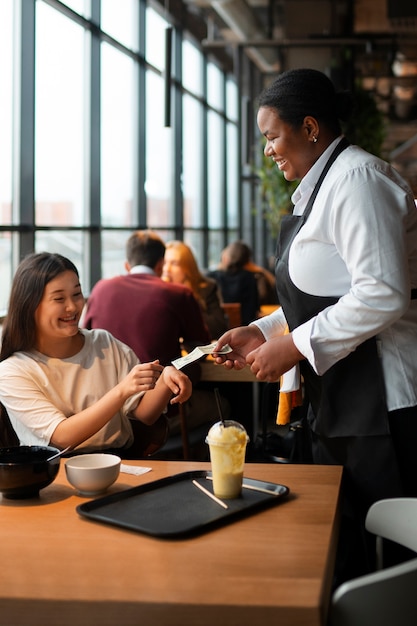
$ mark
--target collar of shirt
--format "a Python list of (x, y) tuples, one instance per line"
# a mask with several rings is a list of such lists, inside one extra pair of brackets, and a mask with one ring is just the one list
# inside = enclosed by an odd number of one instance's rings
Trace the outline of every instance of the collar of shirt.
[(292, 195), (291, 200), (294, 205), (293, 215), (302, 215), (306, 207), (309, 198), (319, 178), (322, 171), (326, 164), (329, 157), (339, 141), (341, 137), (340, 136), (333, 141), (317, 160), (307, 173), (302, 179)]
[(153, 269), (149, 267), (144, 265), (138, 265), (131, 267), (131, 268), (129, 272), (131, 274), (139, 274), (139, 273), (143, 274), (147, 274), (156, 275), (156, 274)]

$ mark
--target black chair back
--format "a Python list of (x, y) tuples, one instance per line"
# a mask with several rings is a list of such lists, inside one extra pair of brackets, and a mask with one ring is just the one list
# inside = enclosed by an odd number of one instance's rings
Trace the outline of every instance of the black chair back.
[(12, 426), (8, 415), (6, 410), (4, 406), (0, 402), (0, 447), (8, 447), (19, 446), (20, 442)]

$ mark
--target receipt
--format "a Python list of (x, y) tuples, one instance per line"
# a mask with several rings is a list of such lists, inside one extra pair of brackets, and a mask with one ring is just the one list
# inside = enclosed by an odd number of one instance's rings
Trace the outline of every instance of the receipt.
[(141, 475), (148, 472), (152, 469), (151, 467), (137, 466), (133, 466), (127, 465), (122, 463), (120, 466), (120, 472), (123, 472), (129, 474), (137, 475)]
[[(217, 342), (214, 342), (208, 345), (196, 347), (193, 351), (188, 354), (171, 362), (177, 369), (181, 369), (185, 366), (205, 356), (214, 352), (214, 348)], [(221, 350), (217, 351), (216, 350), (216, 354), (226, 354), (232, 351), (232, 349), (227, 343)]]

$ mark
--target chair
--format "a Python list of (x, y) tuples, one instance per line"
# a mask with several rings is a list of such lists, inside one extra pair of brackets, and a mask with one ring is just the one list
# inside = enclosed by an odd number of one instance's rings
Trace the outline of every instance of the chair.
[(383, 549), (382, 538), (389, 539), (406, 547), (413, 551), (417, 552), (417, 498), (391, 498), (378, 501), (371, 506), (368, 512), (366, 520), (366, 529), (377, 537), (377, 568), (382, 570), (383, 562)]
[(224, 303), (221, 305), (226, 316), (227, 316), (229, 325), (229, 329), (232, 328), (237, 327), (242, 325), (241, 312), (241, 306), (240, 302), (234, 302), (232, 303)]
[[(417, 622), (417, 557), (401, 564), (386, 568), (344, 583), (333, 594), (330, 616), (330, 626), (391, 626), (395, 624), (399, 626), (415, 626)], [(366, 520), (366, 529), (381, 538), (388, 539), (417, 552), (417, 498), (394, 498), (377, 501), (369, 509)], [(377, 553), (380, 549), (380, 542), (377, 542)], [(380, 561), (382, 554), (378, 554)]]
[(19, 446), (20, 442), (13, 428), (9, 417), (5, 407), (0, 403), (0, 447), (10, 447)]
[(160, 448), (159, 452), (163, 455), (167, 453), (170, 454), (178, 454), (179, 457), (185, 460), (190, 460), (190, 434), (187, 422), (185, 404), (178, 404), (180, 424), (180, 434), (169, 437), (169, 425), (168, 428), (168, 436), (164, 443)]
[(162, 447), (156, 453), (155, 458), (169, 460), (203, 460), (201, 457), (201, 450), (203, 446), (206, 455), (209, 450), (205, 444), (205, 440), (209, 426), (206, 423), (191, 429), (187, 421), (186, 403), (179, 405), (180, 430), (179, 434), (170, 435)]
[(147, 425), (136, 419), (129, 419), (131, 424), (134, 436), (134, 441), (132, 445), (127, 451), (123, 451), (123, 458), (128, 459), (137, 459), (149, 457), (155, 454), (165, 443), (168, 437), (169, 429), (168, 421), (165, 415), (161, 415), (156, 422), (151, 425)]

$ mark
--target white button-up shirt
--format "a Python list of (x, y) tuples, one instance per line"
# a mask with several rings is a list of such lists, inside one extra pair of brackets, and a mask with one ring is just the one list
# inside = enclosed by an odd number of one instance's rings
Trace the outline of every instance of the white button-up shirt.
[[(294, 330), (292, 334), (295, 344), (320, 376), (335, 363), (346, 356), (369, 337), (376, 336), (381, 356), (386, 388), (388, 409), (392, 410), (417, 405), (417, 300), (410, 301), (410, 289), (417, 287), (417, 210), (410, 188), (392, 167), (356, 146), (348, 146), (336, 160), (325, 177), (308, 219), (293, 241), (289, 257), (289, 271), (291, 279), (298, 289), (312, 295), (340, 297), (337, 302)], [(294, 214), (301, 215), (323, 168), (338, 140), (331, 144), (302, 180), (293, 195)], [(255, 322), (267, 339), (283, 332), (286, 325), (284, 313), (280, 310)]]

